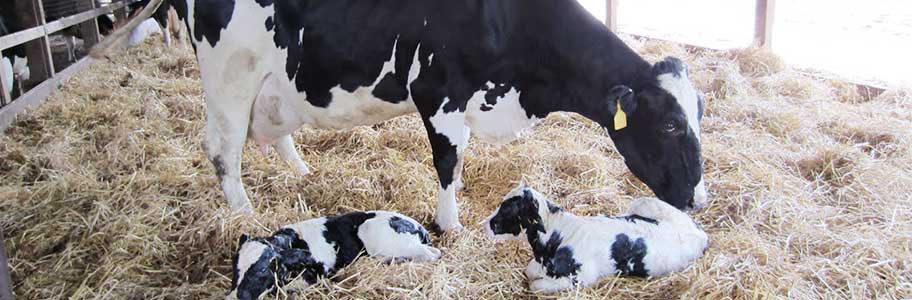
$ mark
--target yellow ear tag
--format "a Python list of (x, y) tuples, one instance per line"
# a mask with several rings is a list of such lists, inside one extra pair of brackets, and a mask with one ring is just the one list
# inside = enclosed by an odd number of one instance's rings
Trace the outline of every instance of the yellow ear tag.
[(627, 125), (627, 119), (626, 114), (622, 109), (620, 104), (618, 101), (617, 106), (617, 111), (614, 117), (614, 126), (615, 130), (620, 130), (626, 127)]

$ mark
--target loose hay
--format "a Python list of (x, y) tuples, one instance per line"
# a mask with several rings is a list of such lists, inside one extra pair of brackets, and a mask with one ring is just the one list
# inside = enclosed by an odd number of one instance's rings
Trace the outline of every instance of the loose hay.
[[(436, 186), (430, 151), (420, 121), (415, 115), (345, 131), (301, 129), (294, 136), (313, 173), (300, 179), (273, 154), (263, 156), (248, 146), (243, 175), (257, 213), (253, 216), (229, 216), (212, 170), (200, 147), (204, 113), (197, 70), (190, 49), (170, 50), (154, 42), (113, 56), (113, 61), (95, 64), (72, 79), (42, 107), (24, 116), (0, 138), (0, 223), (11, 260), (15, 293), (21, 299), (220, 299), (230, 283), (230, 258), (240, 233), (268, 234), (280, 226), (308, 218), (358, 209), (385, 209), (401, 211), (428, 225), (432, 219)], [(689, 299), (822, 298), (883, 299), (912, 297), (912, 159), (908, 154), (912, 116), (908, 90), (890, 91), (868, 102), (851, 101), (831, 83), (812, 79), (784, 66), (778, 58), (751, 49), (738, 52), (688, 51), (678, 45), (625, 38), (652, 61), (673, 53), (690, 62), (690, 77), (707, 95), (703, 137), (706, 178), (712, 197), (708, 207), (694, 214), (714, 239), (704, 258), (683, 272), (662, 279), (608, 278), (595, 287), (563, 293), (555, 297), (582, 299)], [(579, 214), (616, 214), (636, 197), (649, 195), (648, 189), (631, 176), (605, 134), (594, 124), (576, 115), (555, 114), (521, 140), (501, 148), (473, 141), (468, 150), (461, 203), (464, 231), (433, 238), (446, 254), (439, 263), (387, 265), (365, 258), (296, 298), (353, 299), (530, 299), (522, 270), (531, 256), (526, 244), (490, 244), (476, 224), (520, 181), (553, 195), (566, 209)]]

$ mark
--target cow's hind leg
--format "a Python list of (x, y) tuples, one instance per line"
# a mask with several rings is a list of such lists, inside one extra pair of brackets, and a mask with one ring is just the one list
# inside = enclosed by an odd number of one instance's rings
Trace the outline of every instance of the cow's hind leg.
[(302, 176), (307, 175), (310, 171), (307, 165), (303, 160), (295, 148), (294, 140), (290, 134), (278, 139), (273, 145), (273, 146), (284, 161), (292, 167)]
[[(206, 110), (206, 133), (204, 147), (210, 160), (215, 168), (216, 174), (231, 210), (237, 212), (252, 212), (252, 206), (247, 196), (241, 178), (241, 162), (242, 152), (250, 123), (250, 115), (254, 100), (262, 84), (262, 80), (251, 70), (247, 72), (239, 71), (231, 74), (241, 75), (236, 78), (220, 78), (204, 72), (202, 77), (205, 92)], [(201, 66), (201, 71), (208, 71), (213, 66)], [(229, 61), (241, 60), (241, 58), (232, 57)], [(210, 81), (214, 77), (223, 81)]]

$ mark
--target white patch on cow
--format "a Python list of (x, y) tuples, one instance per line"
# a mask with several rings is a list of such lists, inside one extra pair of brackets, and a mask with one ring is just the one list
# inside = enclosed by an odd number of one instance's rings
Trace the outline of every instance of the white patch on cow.
[(28, 57), (13, 56), (13, 60), (12, 65), (13, 73), (20, 82), (25, 81), (30, 79), (30, 70), (28, 66)]
[(406, 232), (402, 233), (397, 232), (390, 226), (390, 220), (394, 217), (398, 217), (410, 223), (416, 228), (420, 228), (421, 224), (409, 217), (401, 214), (383, 211), (370, 211), (378, 216), (364, 222), (359, 228), (357, 234), (363, 243), (367, 254), (372, 257), (384, 258), (388, 260), (403, 259), (408, 259), (416, 261), (432, 261), (440, 258), (440, 251), (428, 245), (422, 244), (421, 237), (415, 234)]
[(430, 53), (428, 60), (428, 66), (431, 66), (433, 64), (434, 54), (435, 53)]
[[(529, 118), (525, 110), (519, 102), (520, 94), (515, 88), (511, 87), (509, 91), (502, 96), (497, 98), (497, 102), (493, 106), (487, 103), (485, 99), (486, 91), (482, 90), (475, 92), (467, 104), (465, 120), (467, 125), (471, 128), (475, 135), (485, 142), (501, 145), (508, 143), (520, 137), (525, 130), (537, 124), (540, 120), (534, 116)], [(489, 90), (495, 88), (495, 84), (487, 81), (486, 85)], [(483, 106), (487, 111), (482, 110)]]
[(681, 71), (679, 76), (669, 73), (663, 74), (658, 76), (658, 80), (661, 88), (662, 88), (675, 97), (678, 103), (682, 109), (686, 117), (688, 125), (699, 140), (700, 138), (700, 124), (698, 118), (699, 106), (697, 92), (688, 78), (686, 72)]
[(324, 238), (323, 233), (326, 229), (325, 224), (327, 219), (324, 217), (309, 220), (291, 225), (287, 225), (282, 228), (291, 228), (298, 234), (299, 238), (305, 241), (308, 245), (313, 259), (318, 262), (324, 264), (324, 271), (327, 271), (335, 265), (336, 259), (336, 252), (334, 246)]
[[(686, 117), (688, 125), (696, 137), (699, 143), (701, 139), (701, 129), (698, 117), (699, 111), (699, 99), (696, 90), (688, 78), (686, 71), (682, 70), (679, 77), (669, 72), (658, 76), (658, 80), (661, 87), (676, 98)], [(702, 174), (699, 183), (694, 190), (694, 199), (695, 203), (705, 203), (708, 197)]]
[(423, 26), (427, 26), (427, 18), (424, 18), (423, 22)]
[(462, 152), (468, 144), (468, 140), (469, 136), (465, 124), (465, 112), (460, 112), (458, 109), (451, 112), (445, 112), (444, 108), (450, 100), (447, 96), (443, 101), (435, 114), (428, 119), (434, 128), (435, 132), (448, 138), (450, 144), (456, 147), (458, 152)]
[(2, 67), (0, 67), (0, 70), (2, 70), (3, 76), (3, 85), (5, 88), (5, 93), (7, 94), (11, 93), (13, 86), (13, 80), (14, 76), (13, 65), (7, 57), (2, 57)]
[[(566, 247), (572, 250), (573, 259), (580, 265), (579, 271), (574, 278), (566, 277), (552, 277), (537, 270), (538, 266), (531, 263), (526, 269), (536, 277), (530, 277), (530, 288), (536, 292), (553, 292), (574, 287), (574, 280), (584, 287), (597, 282), (601, 277), (616, 275), (616, 262), (612, 256), (612, 246), (619, 234), (625, 234), (632, 244), (642, 238), (646, 246), (646, 254), (642, 261), (649, 276), (660, 276), (682, 270), (702, 255), (709, 242), (709, 236), (685, 213), (656, 198), (643, 198), (635, 200), (631, 205), (628, 213), (656, 220), (658, 225), (643, 221), (629, 221), (623, 218), (577, 216), (565, 211), (551, 213), (548, 208), (549, 198), (527, 187), (519, 187), (504, 197), (504, 201), (529, 189), (538, 205), (538, 214), (545, 232), (539, 234), (539, 241), (547, 241), (553, 234), (558, 233), (562, 239), (558, 247)], [(629, 263), (625, 265), (632, 268), (633, 264)]]
[(239, 285), (244, 278), (245, 274), (249, 268), (259, 260), (263, 253), (268, 248), (265, 244), (253, 241), (248, 241), (242, 245), (238, 252), (238, 261), (236, 266), (238, 271), (237, 284)]
[[(130, 32), (128, 39), (124, 43), (124, 47), (131, 47), (142, 44), (149, 37), (154, 34), (161, 34), (164, 32), (160, 26), (154, 19), (151, 18), (144, 21)], [(170, 37), (166, 36), (169, 42)]]
[(445, 231), (458, 230), (463, 228), (459, 221), (458, 214), (458, 205), (456, 195), (456, 184), (450, 184), (446, 189), (440, 188), (438, 194), (438, 201), (435, 213), (435, 222), (439, 227), (439, 229)]
[(703, 177), (701, 176), (699, 183), (695, 186), (694, 201), (694, 208), (701, 208), (705, 206), (708, 198), (708, 194)]

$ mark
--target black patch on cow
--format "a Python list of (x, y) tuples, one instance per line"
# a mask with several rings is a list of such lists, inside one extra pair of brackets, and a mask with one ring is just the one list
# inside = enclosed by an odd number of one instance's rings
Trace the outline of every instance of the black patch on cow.
[(698, 103), (698, 121), (701, 121), (702, 119), (704, 108), (704, 100), (702, 96), (701, 96), (698, 91), (697, 95)]
[(212, 157), (211, 162), (213, 165), (215, 169), (215, 174), (220, 181), (226, 174), (226, 171), (224, 162), (221, 156), (222, 155), (214, 155), (216, 156)]
[(273, 18), (273, 17), (269, 16), (265, 21), (265, 27), (267, 31), (271, 31), (274, 29), (275, 25)]
[(639, 221), (650, 223), (656, 225), (658, 225), (659, 222), (655, 219), (649, 218), (634, 214), (630, 214), (632, 215), (618, 216), (606, 216), (606, 217), (614, 219), (619, 219), (624, 220), (628, 222), (635, 223)]
[(334, 272), (352, 263), (364, 251), (364, 244), (357, 235), (359, 227), (367, 220), (376, 217), (376, 213), (352, 212), (337, 216), (328, 218), (325, 224), (326, 229), (323, 233), (324, 238), (333, 245), (336, 252), (336, 261), (330, 273)]
[(408, 91), (405, 86), (401, 81), (394, 73), (390, 72), (385, 75), (379, 82), (372, 92), (373, 95), (379, 99), (393, 103), (397, 103), (406, 100), (408, 96)]
[(680, 77), (683, 72), (687, 72), (684, 63), (680, 59), (673, 57), (667, 57), (662, 61), (660, 61), (655, 64), (653, 68), (654, 75), (657, 76), (663, 74), (671, 73), (676, 77)]
[(524, 229), (530, 237), (534, 231), (536, 237), (538, 232), (544, 232), (544, 229), (541, 217), (538, 212), (538, 205), (530, 191), (525, 190), (523, 195), (511, 197), (503, 201), (499, 207), (496, 215), (488, 222), (494, 234), (510, 234), (515, 236), (520, 234)]
[(413, 234), (418, 236), (423, 244), (430, 244), (430, 240), (427, 231), (422, 227), (408, 220), (401, 218), (397, 216), (394, 216), (389, 219), (389, 223), (390, 227), (398, 233), (406, 233)]
[(274, 4), (274, 0), (256, 0), (257, 3), (262, 7), (266, 7)]
[(262, 294), (274, 289), (276, 284), (277, 273), (281, 273), (278, 261), (278, 254), (270, 244), (267, 239), (260, 238), (256, 238), (250, 242), (262, 243), (267, 245), (260, 257), (246, 271), (243, 278), (236, 278), (239, 272), (238, 265), (239, 258), (237, 254), (233, 257), (233, 270), (232, 291), (236, 288), (238, 299), (257, 299)]
[(196, 41), (201, 42), (205, 39), (209, 43), (211, 47), (214, 47), (220, 39), (221, 30), (227, 28), (234, 10), (235, 0), (196, 0), (194, 6), (194, 16), (195, 20), (194, 24), (193, 33)]
[(507, 92), (511, 89), (511, 87), (501, 83), (495, 85), (493, 88), (487, 89), (485, 95), (485, 103), (490, 106), (494, 106), (497, 104), (498, 98), (501, 98), (505, 96)]
[(555, 277), (564, 277), (577, 274), (581, 266), (573, 257), (573, 249), (567, 246), (561, 246), (562, 238), (559, 231), (554, 230), (551, 234), (547, 242), (542, 243), (540, 240), (540, 232), (528, 232), (529, 242), (532, 247), (534, 257), (537, 262), (541, 263), (545, 269), (548, 276)]
[(643, 260), (647, 253), (647, 247), (643, 238), (638, 238), (633, 242), (626, 234), (621, 233), (615, 236), (615, 241), (611, 247), (611, 254), (612, 258), (615, 262), (615, 267), (620, 274), (627, 275), (645, 277), (649, 275)]

